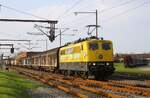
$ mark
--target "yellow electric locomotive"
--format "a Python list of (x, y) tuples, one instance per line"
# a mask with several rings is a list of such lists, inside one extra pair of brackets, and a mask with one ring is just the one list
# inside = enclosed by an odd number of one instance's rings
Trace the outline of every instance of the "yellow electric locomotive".
[(80, 75), (84, 77), (88, 77), (90, 75), (94, 75), (96, 79), (104, 79), (111, 75), (114, 71), (113, 62), (113, 49), (112, 42), (108, 40), (102, 40), (95, 38), (89, 38), (85, 40), (84, 40), (74, 43), (68, 45), (61, 48), (60, 47), (59, 54), (59, 70), (66, 72), (70, 74), (76, 74)]
[(113, 61), (113, 49), (112, 42), (108, 40), (104, 40), (93, 37), (92, 38), (88, 38), (76, 41), (76, 42), (60, 47), (46, 51), (42, 52), (28, 52), (24, 54), (24, 53), (16, 58), (17, 64), (18, 65), (36, 69), (54, 72), (59, 72), (63, 74), (73, 75), (77, 75), (86, 78), (89, 76), (95, 76), (96, 79), (105, 79), (109, 76), (114, 72)]

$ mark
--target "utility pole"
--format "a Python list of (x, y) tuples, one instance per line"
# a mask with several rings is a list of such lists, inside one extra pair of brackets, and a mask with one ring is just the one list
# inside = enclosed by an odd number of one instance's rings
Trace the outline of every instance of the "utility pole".
[[(57, 28), (55, 29), (59, 29), (59, 34), (55, 36), (55, 38), (59, 36), (60, 44), (60, 48), (62, 44), (62, 35), (68, 35), (66, 34), (61, 34), (64, 32), (70, 29), (68, 28)], [(63, 31), (62, 32), (62, 30), (63, 30)]]
[[(32, 49), (31, 48), (31, 41), (29, 41), (29, 49)], [(30, 50), (30, 51), (31, 51), (32, 50)]]
[(95, 36), (98, 37), (98, 26), (99, 28), (98, 23), (98, 12), (96, 8), (96, 11), (86, 12), (75, 12), (74, 11), (75, 15), (80, 14), (95, 14), (96, 18), (95, 16), (95, 28), (96, 28), (95, 32)]
[[(59, 29), (59, 34), (55, 36), (55, 38), (59, 36), (60, 44), (60, 48), (62, 44), (62, 35), (67, 36), (74, 36), (74, 34), (62, 34), (66, 31), (70, 29), (68, 28), (57, 28), (55, 29)], [(63, 31), (62, 32), (62, 30), (63, 30)]]
[(98, 15), (97, 8), (95, 13), (96, 15), (96, 37), (98, 37)]
[(63, 33), (60, 29), (60, 35), (59, 33), (60, 37), (60, 48), (62, 44), (62, 35), (65, 36), (75, 36), (75, 34), (61, 34)]
[(62, 32), (60, 28), (60, 48), (61, 46), (61, 42), (62, 40), (61, 35), (62, 37)]

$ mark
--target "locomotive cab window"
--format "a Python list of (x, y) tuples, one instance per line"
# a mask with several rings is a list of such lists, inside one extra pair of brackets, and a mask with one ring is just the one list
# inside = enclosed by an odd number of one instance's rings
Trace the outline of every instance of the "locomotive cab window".
[(111, 44), (109, 43), (103, 43), (102, 46), (103, 49), (106, 50), (110, 50), (111, 48)]
[(92, 50), (98, 50), (99, 49), (98, 44), (99, 43), (90, 43), (89, 45), (89, 49)]

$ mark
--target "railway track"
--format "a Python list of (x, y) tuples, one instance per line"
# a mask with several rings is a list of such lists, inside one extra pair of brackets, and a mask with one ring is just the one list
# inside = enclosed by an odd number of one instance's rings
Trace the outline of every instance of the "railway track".
[(118, 79), (131, 80), (139, 80), (143, 81), (146, 80), (150, 80), (150, 75), (141, 74), (137, 74), (123, 73), (116, 73), (112, 75), (109, 79), (118, 80)]
[(105, 81), (100, 81), (85, 79), (87, 80), (80, 79), (82, 78), (67, 77), (63, 75), (53, 74), (54, 73), (41, 72), (29, 69), (22, 68), (18, 67), (12, 67), (13, 70), (15, 70), (20, 73), (27, 76), (42, 82), (52, 87), (54, 87), (65, 92), (70, 94), (79, 98), (139, 98), (148, 98), (148, 97), (150, 98), (150, 84), (149, 80), (143, 81), (130, 81), (132, 80), (124, 81), (113, 80)]

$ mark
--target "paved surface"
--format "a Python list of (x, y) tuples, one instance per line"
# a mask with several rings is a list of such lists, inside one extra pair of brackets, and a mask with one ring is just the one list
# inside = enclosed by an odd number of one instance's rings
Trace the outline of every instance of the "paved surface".
[(144, 66), (138, 69), (140, 69), (144, 71), (150, 71), (150, 65), (146, 66)]

